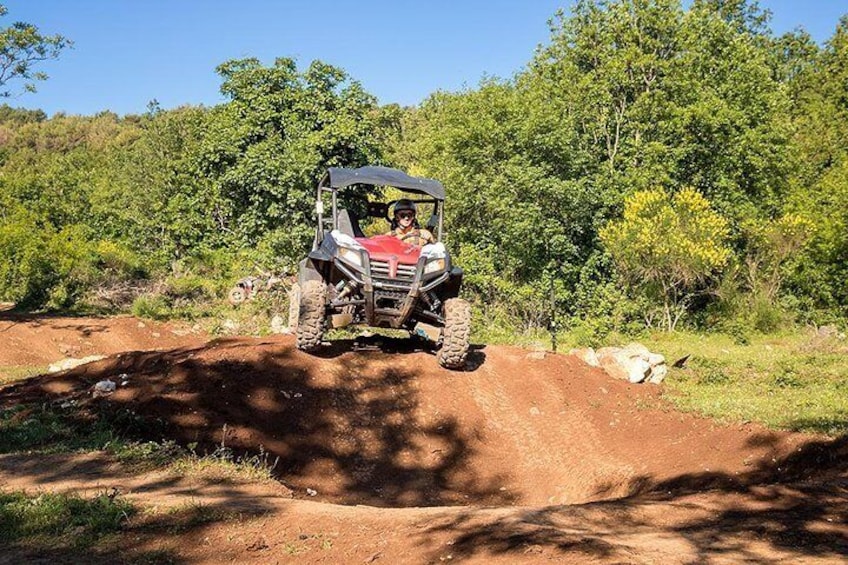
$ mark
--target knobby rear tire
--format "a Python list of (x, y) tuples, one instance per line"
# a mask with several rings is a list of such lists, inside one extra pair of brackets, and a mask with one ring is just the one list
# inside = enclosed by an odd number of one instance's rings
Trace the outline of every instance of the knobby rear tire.
[(471, 306), (466, 300), (458, 298), (445, 300), (444, 309), (445, 325), (443, 331), (442, 346), (438, 355), (438, 362), (443, 367), (454, 370), (460, 370), (465, 368), (468, 354), (471, 324)]
[(322, 281), (306, 281), (300, 289), (300, 296), (296, 334), (296, 345), (298, 349), (308, 352), (316, 349), (322, 344), (326, 320), (326, 288)]

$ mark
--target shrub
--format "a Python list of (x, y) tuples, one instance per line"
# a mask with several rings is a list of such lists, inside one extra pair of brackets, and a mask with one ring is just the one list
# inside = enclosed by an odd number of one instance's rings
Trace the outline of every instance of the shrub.
[(161, 320), (169, 318), (171, 314), (171, 308), (165, 296), (148, 294), (137, 297), (134, 301), (131, 308), (133, 316), (157, 320)]
[(694, 297), (730, 259), (731, 251), (727, 245), (728, 225), (726, 220), (711, 209), (709, 201), (694, 189), (687, 188), (670, 197), (665, 191), (657, 189), (636, 192), (625, 200), (624, 219), (609, 224), (599, 232), (603, 243), (630, 284), (652, 299), (662, 304), (663, 314), (662, 326), (672, 332)]

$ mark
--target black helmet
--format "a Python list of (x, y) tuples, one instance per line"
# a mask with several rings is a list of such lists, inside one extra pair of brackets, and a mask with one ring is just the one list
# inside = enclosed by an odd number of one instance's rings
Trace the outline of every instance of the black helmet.
[(417, 211), (415, 203), (409, 199), (404, 198), (396, 201), (394, 207), (393, 214), (396, 215), (402, 211), (412, 211), (413, 213), (417, 213)]

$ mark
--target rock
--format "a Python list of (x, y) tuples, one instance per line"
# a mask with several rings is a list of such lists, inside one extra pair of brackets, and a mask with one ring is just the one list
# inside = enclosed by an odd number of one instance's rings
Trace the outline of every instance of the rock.
[(224, 320), (221, 326), (224, 329), (229, 331), (233, 331), (237, 329), (238, 327), (238, 323), (233, 320), (228, 318)]
[(832, 324), (822, 326), (817, 329), (816, 334), (820, 337), (830, 337), (837, 336), (839, 333), (838, 328)]
[(535, 407), (531, 407), (529, 411), (530, 414), (536, 416), (541, 414), (541, 412), (538, 407), (533, 406)]
[(290, 334), (292, 333), (282, 316), (278, 315), (274, 315), (270, 322), (270, 329), (272, 333), (277, 334)]
[(151, 334), (153, 338), (157, 338), (161, 337), (161, 334), (158, 332), (152, 332)]
[(58, 348), (61, 353), (67, 357), (74, 357), (81, 352), (79, 346), (70, 345), (63, 343), (59, 343)]
[(316, 496), (318, 494), (316, 490), (309, 488), (307, 488), (306, 491), (307, 494), (312, 497)]
[(100, 396), (110, 394), (115, 391), (117, 387), (116, 383), (108, 379), (95, 383), (93, 394), (96, 396)]
[(534, 351), (527, 354), (525, 358), (532, 360), (540, 360), (544, 359), (546, 354), (545, 351)]
[(622, 380), (626, 380), (632, 383), (639, 383), (644, 381), (650, 373), (651, 367), (647, 360), (642, 358), (639, 348), (622, 348), (606, 347), (598, 350), (597, 353), (600, 366), (612, 377)]
[(653, 367), (652, 366), (650, 374), (648, 378), (648, 382), (655, 384), (660, 384), (664, 379), (667, 375), (668, 371), (668, 366), (664, 363)]
[(647, 360), (647, 359), (651, 354), (647, 347), (637, 342), (632, 342), (629, 344), (622, 348), (633, 356), (639, 356)]
[(588, 365), (594, 367), (600, 367), (600, 363), (596, 352), (591, 348), (576, 348), (569, 351), (569, 355), (575, 356)]
[(651, 366), (647, 361), (639, 357), (631, 357), (626, 367), (629, 382), (634, 383), (641, 383), (651, 374)]
[(616, 354), (622, 349), (617, 347), (603, 347), (596, 350), (596, 355), (599, 363), (603, 364), (603, 358)]
[(143, 322), (139, 321), (137, 325), (138, 328), (145, 328), (146, 326), (147, 325)]
[(76, 358), (67, 358), (50, 365), (47, 371), (50, 373), (65, 371), (86, 364), (104, 359), (106, 357), (99, 354), (78, 359)]
[(655, 367), (660, 365), (664, 365), (666, 362), (665, 358), (663, 355), (656, 353), (649, 353), (647, 359), (646, 359), (651, 366), (651, 367)]

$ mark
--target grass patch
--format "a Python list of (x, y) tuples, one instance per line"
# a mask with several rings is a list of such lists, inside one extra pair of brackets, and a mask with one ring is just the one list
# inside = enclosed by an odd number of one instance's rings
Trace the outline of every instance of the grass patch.
[(197, 454), (197, 444), (182, 446), (172, 440), (146, 441), (137, 438), (156, 432), (156, 426), (142, 420), (129, 411), (92, 413), (76, 405), (58, 405), (45, 403), (40, 405), (21, 405), (0, 411), (0, 453), (59, 453), (105, 451), (133, 472), (143, 472), (163, 468), (176, 475), (249, 480), (271, 480), (276, 462), (261, 447), (258, 454), (237, 454), (225, 445), (218, 445), (209, 453)]
[(75, 404), (64, 407), (48, 404), (24, 404), (0, 411), (0, 453), (30, 452), (51, 453), (98, 450), (117, 440), (115, 421), (108, 421), (80, 410)]
[(46, 367), (36, 366), (6, 366), (4, 367), (0, 367), (0, 386), (2, 386), (29, 378), (43, 373), (46, 371)]
[(681, 409), (696, 412), (725, 421), (757, 421), (774, 428), (838, 435), (848, 433), (848, 343), (836, 339), (826, 340), (803, 334), (752, 336), (746, 345), (730, 335), (679, 334), (656, 334), (643, 341), (646, 346), (663, 354), (671, 362), (688, 354), (692, 355), (685, 369), (672, 369), (665, 382), (665, 397)]
[(173, 475), (220, 480), (225, 479), (255, 481), (263, 481), (274, 480), (273, 471), (277, 463), (277, 458), (272, 459), (260, 446), (260, 453), (239, 455), (224, 445), (219, 445), (210, 453), (198, 454), (196, 443), (184, 447), (171, 440), (164, 440), (160, 442), (114, 442), (105, 447), (121, 463), (137, 471), (146, 471), (156, 469), (165, 470)]
[(0, 541), (9, 544), (53, 549), (64, 547), (79, 549), (87, 548), (120, 531), (123, 525), (135, 512), (135, 508), (129, 503), (117, 497), (112, 497), (102, 494), (89, 499), (70, 494), (43, 493), (36, 496), (30, 496), (20, 492), (1, 492), (0, 497)]
[(270, 455), (260, 447), (260, 453), (253, 455), (236, 455), (228, 448), (220, 445), (214, 452), (204, 455), (199, 455), (192, 451), (174, 460), (168, 467), (171, 472), (183, 476), (199, 477), (217, 479), (237, 479), (255, 481), (267, 481), (274, 480), (273, 472), (278, 458), (271, 459)]

